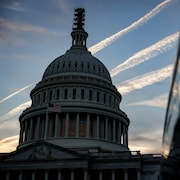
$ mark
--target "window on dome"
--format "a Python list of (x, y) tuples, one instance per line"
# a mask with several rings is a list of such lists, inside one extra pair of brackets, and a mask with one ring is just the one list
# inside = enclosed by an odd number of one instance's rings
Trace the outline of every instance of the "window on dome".
[(109, 104), (111, 107), (111, 96), (109, 94)]
[(81, 89), (81, 99), (84, 100), (84, 89)]
[(43, 102), (46, 102), (46, 92), (43, 92)]
[(49, 95), (49, 101), (52, 101), (52, 90), (50, 90)]
[(105, 105), (106, 103), (106, 93), (104, 93), (103, 101)]
[(73, 92), (73, 97), (71, 98), (76, 99), (76, 89), (74, 87)]
[(60, 89), (57, 89), (56, 92), (56, 99), (59, 100), (60, 98)]
[(77, 62), (75, 62), (75, 68), (77, 68)]
[(41, 117), (39, 125), (38, 137), (41, 138), (43, 138), (44, 134), (45, 124), (45, 116), (41, 116)]
[(97, 96), (96, 99), (97, 97), (97, 102), (99, 102), (100, 98), (100, 94), (98, 90), (97, 92)]
[(93, 69), (95, 72), (95, 65), (93, 65)]
[(68, 97), (68, 91), (67, 87), (64, 91), (64, 99), (67, 99)]
[(62, 66), (64, 70), (65, 64), (65, 62), (64, 61)]
[(89, 90), (89, 99), (91, 102), (92, 98), (92, 90)]

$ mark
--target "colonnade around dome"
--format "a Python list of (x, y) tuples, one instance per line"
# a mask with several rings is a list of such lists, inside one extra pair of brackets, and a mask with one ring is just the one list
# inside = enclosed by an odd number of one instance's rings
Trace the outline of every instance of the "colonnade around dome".
[[(20, 147), (24, 144), (43, 139), (50, 140), (56, 139), (60, 141), (63, 139), (81, 139), (90, 140), (103, 141), (116, 144), (123, 145), (124, 147), (128, 147), (128, 126), (120, 119), (116, 119), (104, 115), (100, 115), (92, 113), (82, 112), (69, 112), (53, 113), (49, 112), (47, 118), (47, 113), (34, 116), (28, 118), (21, 122), (20, 141)], [(117, 151), (122, 149), (118, 148)], [(77, 144), (77, 148), (79, 148), (78, 146)]]

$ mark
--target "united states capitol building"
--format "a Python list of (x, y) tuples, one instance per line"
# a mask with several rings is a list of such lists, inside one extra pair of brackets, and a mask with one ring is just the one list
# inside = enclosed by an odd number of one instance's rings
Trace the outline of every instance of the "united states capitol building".
[(30, 107), (23, 111), (19, 118), (20, 128), (19, 143), (16, 151), (4, 154), (0, 154), (0, 180), (158, 180), (160, 175), (160, 156), (149, 154), (142, 154), (138, 151), (131, 151), (128, 146), (128, 129), (130, 122), (126, 113), (120, 109), (121, 95), (113, 84), (109, 73), (107, 69), (100, 60), (93, 56), (87, 49), (86, 42), (88, 34), (84, 29), (84, 19), (85, 13), (84, 9), (78, 8), (74, 14), (74, 25), (71, 33), (72, 39), (72, 44), (69, 50), (65, 54), (58, 57), (49, 64), (45, 71), (41, 80), (30, 93), (32, 104)]

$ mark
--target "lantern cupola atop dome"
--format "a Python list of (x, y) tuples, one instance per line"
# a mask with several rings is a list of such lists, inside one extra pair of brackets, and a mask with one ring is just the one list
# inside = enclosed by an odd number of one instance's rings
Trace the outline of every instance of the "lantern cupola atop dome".
[(85, 10), (82, 8), (77, 8), (79, 9), (75, 9), (74, 18), (74, 25), (73, 30), (71, 34), (72, 38), (72, 48), (75, 47), (85, 47), (86, 49), (86, 40), (88, 36), (88, 35), (87, 31), (86, 33), (83, 27), (84, 25)]

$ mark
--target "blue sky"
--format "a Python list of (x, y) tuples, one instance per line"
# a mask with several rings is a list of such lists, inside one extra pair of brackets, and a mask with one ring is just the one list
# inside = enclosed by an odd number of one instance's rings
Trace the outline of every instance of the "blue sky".
[[(5, 0), (0, 2), (0, 80), (1, 84), (0, 97), (0, 140), (1, 152), (8, 152), (16, 149), (19, 131), (19, 125), (18, 118), (21, 113), (26, 107), (30, 106), (30, 100), (29, 93), (33, 88), (41, 79), (44, 71), (51, 61), (63, 54), (71, 47), (71, 38), (70, 34), (72, 29), (74, 9), (80, 7), (85, 8), (86, 12), (85, 21), (85, 29), (88, 33), (87, 46), (96, 57), (102, 61), (111, 73), (113, 82), (116, 86), (122, 95), (121, 109), (126, 112), (130, 119), (129, 134), (129, 146), (131, 150), (139, 150), (143, 153), (161, 153), (161, 141), (167, 101), (171, 80), (172, 70), (176, 55), (178, 34), (180, 26), (179, 20), (180, 14), (180, 1), (176, 0), (153, 0), (149, 1), (139, 0), (114, 0), (110, 1), (98, 0), (85, 1), (79, 0), (37, 0), (26, 1), (22, 0)], [(116, 75), (112, 74), (116, 69)]]

